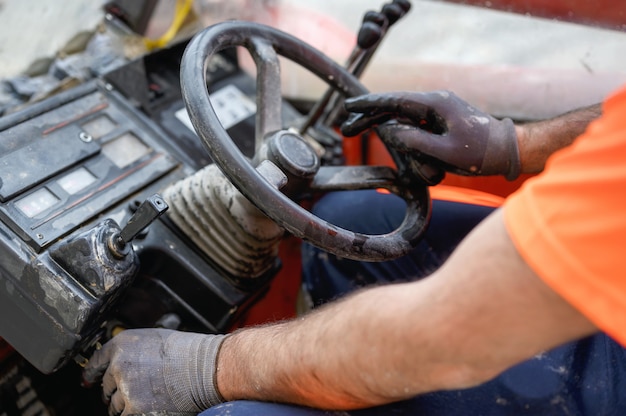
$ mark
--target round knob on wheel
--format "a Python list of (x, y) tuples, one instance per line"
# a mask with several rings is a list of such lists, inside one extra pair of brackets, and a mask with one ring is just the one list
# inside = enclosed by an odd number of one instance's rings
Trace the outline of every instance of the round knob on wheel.
[(287, 131), (288, 132), (281, 132), (270, 139), (269, 146), (270, 159), (278, 166), (290, 176), (302, 179), (307, 179), (313, 177), (317, 172), (320, 166), (320, 162), (318, 157), (313, 148), (308, 144), (298, 135)]

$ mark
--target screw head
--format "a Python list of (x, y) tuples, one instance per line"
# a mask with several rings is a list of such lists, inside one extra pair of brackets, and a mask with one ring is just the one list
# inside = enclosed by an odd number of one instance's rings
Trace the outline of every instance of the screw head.
[(79, 139), (84, 142), (87, 143), (88, 143), (94, 140), (92, 136), (85, 132), (81, 132), (79, 135)]

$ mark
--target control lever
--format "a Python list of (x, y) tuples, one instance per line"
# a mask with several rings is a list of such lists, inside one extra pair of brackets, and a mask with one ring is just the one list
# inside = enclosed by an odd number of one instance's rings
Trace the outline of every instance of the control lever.
[(381, 42), (391, 26), (394, 24), (410, 10), (411, 4), (407, 1), (399, 0), (395, 0), (391, 3), (385, 4), (382, 9), (380, 14), (382, 14), (386, 19), (386, 24), (381, 25), (381, 34), (379, 40), (369, 48), (365, 52), (359, 61), (351, 69), (352, 73), (358, 78), (361, 76)]
[[(357, 36), (357, 44), (351, 53), (345, 66), (349, 70), (360, 58), (365, 53), (366, 49), (371, 47), (378, 42), (382, 34), (381, 26), (375, 22), (368, 20), (364, 20)], [(333, 88), (329, 87), (310, 111), (308, 117), (301, 126), (299, 131), (300, 135), (304, 135), (307, 130), (318, 121), (323, 113), (334, 94), (336, 94)]]
[[(370, 51), (376, 48), (380, 42), (389, 23), (387, 17), (382, 13), (372, 11), (368, 11), (364, 16), (362, 25), (357, 38), (357, 44), (350, 56), (345, 68), (358, 78), (369, 61), (372, 55)], [(326, 126), (331, 126), (339, 113), (343, 110), (341, 107), (343, 99), (337, 92), (331, 88), (327, 91), (328, 99), (320, 110), (320, 119), (322, 124)]]
[(119, 257), (125, 256), (129, 250), (129, 243), (140, 233), (159, 217), (170, 207), (160, 195), (154, 194), (141, 203), (128, 222), (119, 233), (113, 234), (110, 239), (108, 245), (113, 254)]
[[(367, 12), (364, 18), (364, 23), (376, 24), (379, 25), (380, 33), (377, 41), (367, 48), (362, 50), (361, 54), (357, 57), (348, 69), (355, 77), (360, 78), (368, 64), (382, 42), (390, 27), (406, 14), (412, 6), (408, 0), (395, 0), (391, 3), (385, 4), (382, 8), (380, 13), (372, 12)], [(344, 111), (343, 106), (343, 97), (336, 95), (329, 105), (326, 106), (326, 112), (322, 117), (322, 123), (326, 126), (332, 126), (338, 118)]]
[(379, 42), (383, 34), (383, 29), (387, 23), (386, 17), (380, 13), (372, 12), (368, 12), (364, 17), (363, 22), (357, 36), (357, 44), (354, 48), (345, 67), (351, 71), (357, 61), (358, 62), (368, 49), (372, 47)]
[(130, 243), (137, 235), (168, 209), (168, 205), (160, 195), (156, 194), (148, 198), (137, 209), (123, 229), (112, 219), (108, 218), (95, 226), (51, 248), (50, 255), (61, 267), (102, 302), (108, 302), (124, 287), (128, 286), (139, 269), (139, 260)]
[(362, 49), (359, 57), (351, 62), (348, 68), (355, 76), (360, 77), (364, 69), (383, 39), (390, 27), (393, 25), (409, 11), (411, 7), (409, 0), (395, 0), (384, 5), (380, 12), (368, 11), (364, 16), (361, 31), (367, 24), (372, 23), (378, 26), (380, 30), (377, 40), (367, 47)]
[[(407, 0), (393, 0), (393, 2), (384, 5), (380, 12), (369, 11), (365, 13), (362, 23), (357, 36), (357, 43), (350, 55), (345, 66), (352, 74), (359, 78), (375, 52), (389, 28), (410, 10), (412, 4)], [(333, 88), (329, 88), (318, 102), (313, 107), (299, 130), (300, 134), (304, 135), (307, 130), (321, 119), (324, 125), (331, 126), (342, 110), (341, 105), (343, 99), (335, 92)]]

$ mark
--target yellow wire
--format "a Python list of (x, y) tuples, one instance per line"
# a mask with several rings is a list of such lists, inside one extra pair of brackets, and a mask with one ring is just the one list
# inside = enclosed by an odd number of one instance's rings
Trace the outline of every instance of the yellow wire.
[(175, 12), (173, 20), (169, 28), (161, 37), (154, 39), (144, 38), (144, 42), (148, 50), (151, 50), (164, 47), (173, 39), (180, 29), (183, 23), (191, 10), (193, 0), (177, 0), (175, 8)]

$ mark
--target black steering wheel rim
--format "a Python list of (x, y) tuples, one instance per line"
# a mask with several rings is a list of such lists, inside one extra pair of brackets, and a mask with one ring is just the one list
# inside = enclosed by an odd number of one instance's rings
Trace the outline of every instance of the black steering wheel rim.
[(273, 28), (252, 22), (228, 21), (211, 26), (194, 36), (187, 47), (181, 63), (181, 85), (183, 98), (193, 126), (213, 160), (239, 191), (244, 195), (266, 215), (292, 234), (338, 256), (363, 261), (382, 261), (399, 257), (407, 253), (417, 244), (426, 228), (430, 217), (431, 208), (428, 189), (424, 184), (405, 178), (399, 173), (395, 185), (389, 189), (402, 197), (407, 203), (406, 215), (401, 225), (395, 230), (387, 234), (371, 235), (356, 233), (326, 222), (300, 206), (263, 178), (237, 147), (221, 124), (211, 104), (207, 87), (206, 68), (211, 56), (228, 47), (242, 46), (252, 53), (252, 49), (268, 46), (280, 55), (306, 68), (347, 97), (364, 94), (369, 92), (354, 76), (319, 51), (295, 37)]

